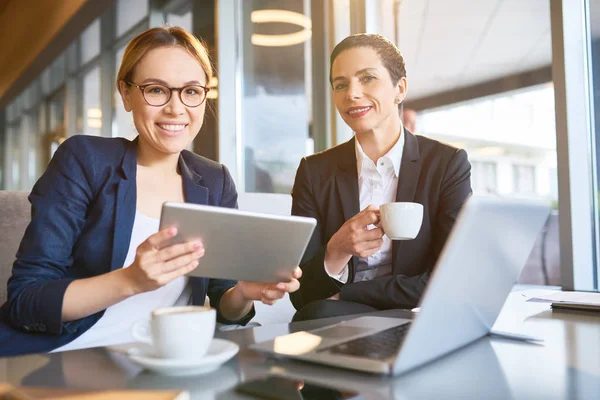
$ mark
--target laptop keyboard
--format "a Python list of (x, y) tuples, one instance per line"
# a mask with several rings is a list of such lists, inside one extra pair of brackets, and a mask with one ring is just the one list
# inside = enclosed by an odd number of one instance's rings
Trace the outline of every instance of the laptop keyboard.
[(356, 339), (331, 347), (319, 350), (318, 352), (328, 351), (334, 354), (348, 355), (353, 356), (381, 360), (396, 355), (410, 327), (410, 323), (407, 323), (364, 337)]

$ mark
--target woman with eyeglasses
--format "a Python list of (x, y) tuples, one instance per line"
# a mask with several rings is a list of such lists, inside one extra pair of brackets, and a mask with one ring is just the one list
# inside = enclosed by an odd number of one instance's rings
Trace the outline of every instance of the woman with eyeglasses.
[[(208, 294), (211, 306), (217, 309), (217, 321), (226, 324), (245, 324), (254, 316), (253, 299), (272, 304), (286, 293), (298, 290), (299, 282), (295, 279), (288, 283), (269, 284), (191, 277), (185, 275), (197, 267), (205, 249), (200, 241), (167, 246), (168, 240), (178, 233), (173, 227), (158, 231), (161, 206), (165, 201), (186, 202), (233, 208), (237, 208), (237, 193), (227, 167), (185, 150), (200, 131), (205, 113), (208, 85), (213, 73), (207, 49), (197, 38), (179, 27), (153, 28), (134, 38), (126, 48), (117, 79), (117, 84), (126, 110), (132, 113), (138, 136), (133, 142), (122, 138), (104, 138), (80, 135), (69, 138), (58, 148), (46, 171), (33, 188), (29, 198), (32, 205), (32, 219), (22, 240), (8, 285), (8, 302), (1, 308), (0, 337), (0, 355), (67, 350), (132, 342), (130, 328), (136, 320), (146, 317), (156, 308), (177, 305), (203, 305)], [(296, 278), (302, 274), (298, 268)]]

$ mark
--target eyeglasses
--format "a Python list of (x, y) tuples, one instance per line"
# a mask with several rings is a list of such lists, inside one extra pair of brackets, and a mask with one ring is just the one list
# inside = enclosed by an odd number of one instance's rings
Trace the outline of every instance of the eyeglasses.
[(169, 87), (159, 84), (138, 85), (129, 81), (127, 84), (139, 88), (145, 100), (149, 105), (158, 107), (167, 104), (171, 99), (173, 91), (178, 91), (181, 102), (188, 107), (198, 107), (204, 102), (210, 89), (211, 88), (199, 85), (191, 85), (179, 88)]

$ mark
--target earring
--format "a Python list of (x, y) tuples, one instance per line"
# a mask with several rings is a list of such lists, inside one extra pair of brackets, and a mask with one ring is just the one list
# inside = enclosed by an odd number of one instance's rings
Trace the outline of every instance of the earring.
[(395, 99), (395, 103), (398, 104), (400, 104), (401, 100), (401, 99), (400, 97), (396, 97)]

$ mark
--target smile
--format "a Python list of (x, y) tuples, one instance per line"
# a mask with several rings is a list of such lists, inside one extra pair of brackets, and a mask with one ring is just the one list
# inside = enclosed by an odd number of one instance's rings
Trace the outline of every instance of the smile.
[(347, 113), (350, 116), (355, 118), (364, 116), (364, 115), (368, 113), (372, 107), (371, 106), (367, 106), (365, 107), (355, 107), (348, 110)]
[(172, 132), (177, 132), (182, 130), (188, 125), (184, 124), (176, 124), (178, 125), (170, 124), (157, 124), (158, 126), (164, 130)]

